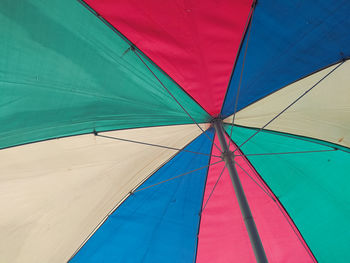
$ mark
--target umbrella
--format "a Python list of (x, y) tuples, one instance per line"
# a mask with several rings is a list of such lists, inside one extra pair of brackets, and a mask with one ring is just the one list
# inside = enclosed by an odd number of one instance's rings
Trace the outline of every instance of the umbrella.
[(309, 1), (238, 0), (194, 1), (22, 0), (1, 0), (0, 5), (1, 40), (0, 45), (0, 205), (0, 262), (330, 262), (347, 262), (350, 239), (349, 221), (350, 123), (349, 93), (350, 69), (350, 2), (329, 0)]

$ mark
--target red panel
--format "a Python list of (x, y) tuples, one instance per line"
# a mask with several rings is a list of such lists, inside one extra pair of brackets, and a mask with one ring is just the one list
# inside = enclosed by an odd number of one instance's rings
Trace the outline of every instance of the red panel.
[[(249, 263), (256, 262), (253, 253), (248, 236), (227, 170), (226, 169), (220, 180), (202, 215), (199, 236), (197, 258), (198, 263), (220, 262), (225, 263), (230, 262)], [(285, 217), (284, 213), (279, 209), (280, 205), (267, 196), (257, 184), (240, 168), (236, 165), (239, 176), (246, 194), (247, 198), (267, 255), (269, 262), (295, 262), (300, 263), (309, 262), (313, 262), (313, 259), (304, 246), (305, 244), (301, 237), (294, 232), (293, 229), (298, 233), (290, 219)], [(207, 199), (224, 165), (222, 164), (210, 166), (205, 192), (204, 203)], [(236, 157), (236, 162), (255, 180), (271, 194), (247, 161), (244, 157)], [(218, 150), (213, 146), (213, 154), (219, 155)], [(211, 162), (216, 162), (218, 158), (213, 157)], [(217, 138), (215, 138), (215, 143), (219, 145)], [(235, 149), (234, 145), (231, 150)]]
[(135, 0), (85, 0), (89, 5), (129, 39), (175, 80), (180, 85), (200, 104), (213, 116), (219, 114), (227, 88), (236, 55), (249, 12), (252, 0), (174, 0), (170, 1), (158, 0), (149, 0), (145, 1)]

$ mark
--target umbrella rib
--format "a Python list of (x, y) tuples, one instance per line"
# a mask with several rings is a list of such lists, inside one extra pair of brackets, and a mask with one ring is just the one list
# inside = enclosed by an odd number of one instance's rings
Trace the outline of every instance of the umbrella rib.
[(168, 146), (161, 145), (157, 144), (149, 143), (138, 141), (122, 138), (112, 136), (102, 135), (95, 133), (95, 135), (101, 137), (109, 139), (117, 140), (127, 142), (144, 145), (156, 147), (172, 150), (175, 150), (181, 152), (186, 152), (201, 155), (210, 156), (219, 157), (221, 156), (213, 155), (212, 155), (204, 153), (182, 149), (177, 148)]
[(227, 166), (224, 166), (221, 172), (220, 173), (220, 174), (213, 187), (203, 207), (203, 208), (200, 213), (204, 213), (203, 212), (205, 209), (215, 189), (220, 179), (221, 178), (226, 167)]
[[(289, 138), (300, 140), (301, 140), (315, 144), (331, 148), (348, 153), (350, 153), (349, 150), (345, 150), (340, 147), (348, 148), (350, 148), (349, 147), (337, 145), (333, 143), (325, 141), (314, 139), (316, 138), (305, 137), (301, 135), (295, 135), (277, 131), (269, 130), (263, 130), (263, 132), (274, 134), (278, 134), (279, 136), (283, 136)], [(254, 128), (245, 126), (241, 126), (241, 127), (253, 130), (255, 130)], [(232, 125), (229, 123), (223, 123), (226, 125)], [(332, 146), (328, 145), (329, 143), (333, 144)], [(235, 125), (238, 126), (240, 125)]]
[(183, 106), (170, 91), (150, 68), (144, 61), (138, 53), (138, 49), (137, 51), (132, 45), (131, 49), (146, 67), (157, 80), (161, 85), (167, 92), (175, 101), (189, 117), (197, 127), (201, 130), (203, 134), (205, 134), (208, 139), (214, 144), (217, 149), (221, 152), (221, 150), (215, 143), (213, 139), (209, 137), (209, 135), (205, 133), (205, 132), (200, 126), (189, 113)]
[(237, 156), (260, 156), (273, 155), (277, 155), (294, 154), (311, 153), (328, 152), (332, 151), (336, 151), (339, 149), (333, 148), (335, 149), (321, 150), (316, 150), (304, 151), (286, 152), (267, 153), (258, 153), (239, 155), (234, 155)]
[(276, 198), (268, 192), (270, 191), (264, 183), (263, 182), (263, 186), (262, 186), (251, 176), (249, 174), (243, 167), (236, 162), (235, 162), (244, 172), (269, 198), (275, 203), (279, 210), (280, 211), (298, 239), (308, 254), (314, 262), (317, 262), (312, 254), (309, 249), (303, 241), (300, 236), (297, 232), (295, 228), (290, 221), (288, 217), (285, 213), (285, 212), (279, 204), (279, 202), (277, 198)]
[(234, 152), (241, 148), (241, 147), (249, 141), (258, 134), (266, 127), (279, 117), (282, 114), (286, 111), (292, 106), (296, 103), (303, 97), (307, 94), (320, 83), (330, 75), (337, 69), (346, 61), (344, 60), (338, 65), (323, 77), (311, 87), (307, 90), (290, 104), (279, 113), (273, 118), (269, 121), (262, 127), (253, 134), (247, 139), (239, 146), (234, 151)]
[(132, 191), (131, 194), (134, 194), (140, 191), (148, 189), (173, 180), (178, 178), (192, 173), (209, 167), (216, 164), (223, 162), (223, 160), (222, 160), (215, 162), (211, 164), (204, 166), (198, 168), (181, 174), (174, 177), (172, 177), (166, 180), (153, 184), (146, 187), (145, 187)]
[[(238, 101), (239, 96), (242, 82), (243, 72), (244, 69), (247, 52), (247, 50), (249, 42), (251, 30), (252, 21), (256, 4), (253, 4), (250, 10), (250, 14), (248, 15), (248, 19), (247, 19), (245, 28), (249, 27), (248, 28), (248, 31), (247, 40), (245, 48), (243, 60), (241, 70), (239, 83), (236, 95), (236, 97), (233, 115), (232, 122), (232, 126), (230, 134), (230, 138), (232, 135), (234, 124), (234, 122), (236, 114), (237, 109)], [(229, 140), (228, 149), (230, 146), (231, 140)], [(243, 36), (242, 40), (242, 42), (244, 38)]]

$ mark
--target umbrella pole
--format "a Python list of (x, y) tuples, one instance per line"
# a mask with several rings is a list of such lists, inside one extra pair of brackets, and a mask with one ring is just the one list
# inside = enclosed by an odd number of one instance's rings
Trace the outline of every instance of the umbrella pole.
[(229, 150), (224, 134), (223, 123), (221, 119), (216, 119), (212, 122), (215, 129), (223, 152), (222, 156), (226, 166), (229, 172), (234, 189), (240, 208), (244, 221), (251, 243), (255, 256), (257, 263), (268, 263), (267, 258), (260, 238), (253, 218), (245, 195), (239, 178), (234, 164), (234, 153)]

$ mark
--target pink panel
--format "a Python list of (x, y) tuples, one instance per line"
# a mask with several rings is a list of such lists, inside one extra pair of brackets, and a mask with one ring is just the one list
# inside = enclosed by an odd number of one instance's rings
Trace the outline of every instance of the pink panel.
[[(202, 214), (200, 228), (198, 245), (197, 260), (198, 263), (220, 262), (225, 263), (230, 262), (249, 263), (256, 262), (254, 256), (240, 210), (236, 199), (231, 181), (226, 168), (215, 190)], [(293, 224), (288, 217), (286, 218), (283, 212), (279, 209), (280, 205), (276, 203), (269, 197), (262, 190), (243, 170), (236, 165), (237, 171), (239, 175), (255, 220), (269, 262), (295, 262), (299, 263), (310, 262), (315, 262), (306, 247), (304, 242)], [(204, 202), (205, 203), (224, 165), (223, 163), (210, 167), (205, 191)], [(265, 185), (244, 157), (236, 157), (236, 162), (255, 180), (271, 194)], [(220, 155), (217, 149), (213, 146), (213, 154)], [(219, 159), (213, 156), (211, 162), (215, 162)], [(219, 145), (217, 137), (215, 137), (215, 143)], [(231, 150), (236, 148), (232, 145)], [(297, 234), (293, 231), (293, 227)], [(240, 155), (240, 152), (235, 152)]]
[(90, 6), (128, 38), (166, 72), (212, 115), (218, 115), (224, 98), (234, 63), (251, 5), (252, 0), (195, 0), (191, 1), (177, 0), (168, 1), (154, 0), (141, 1), (137, 0), (85, 0)]

